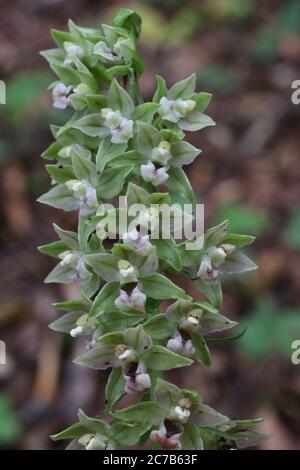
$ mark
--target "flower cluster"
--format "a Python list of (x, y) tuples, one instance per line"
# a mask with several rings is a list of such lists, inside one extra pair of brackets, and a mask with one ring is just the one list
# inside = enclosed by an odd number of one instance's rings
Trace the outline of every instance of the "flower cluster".
[[(79, 283), (81, 294), (78, 299), (55, 304), (56, 309), (67, 312), (49, 326), (56, 331), (87, 337), (87, 350), (74, 360), (78, 364), (96, 369), (111, 369), (106, 389), (105, 420), (91, 418), (79, 411), (79, 422), (52, 438), (73, 440), (68, 448), (92, 450), (124, 448), (144, 442), (146, 434), (152, 443), (167, 449), (192, 449), (233, 447), (246, 444), (254, 434), (250, 429), (257, 421), (231, 421), (205, 404), (198, 392), (179, 388), (162, 379), (163, 371), (190, 366), (194, 361), (209, 366), (211, 361), (208, 343), (214, 341), (214, 334), (234, 327), (236, 323), (220, 314), (222, 276), (254, 269), (256, 265), (239, 249), (253, 242), (253, 237), (229, 233), (227, 221), (206, 231), (202, 248), (190, 252), (186, 242), (177, 243), (171, 234), (168, 238), (159, 225), (159, 215), (153, 204), (163, 203), (168, 206), (179, 197), (182, 203), (195, 203), (196, 196), (182, 167), (193, 162), (201, 151), (186, 141), (184, 131), (196, 131), (215, 124), (204, 112), (211, 99), (211, 94), (196, 91), (196, 74), (192, 75), (168, 88), (163, 78), (157, 77), (157, 88), (151, 102), (144, 102), (139, 89), (138, 80), (143, 71), (143, 62), (136, 50), (136, 44), (141, 28), (141, 18), (131, 10), (121, 9), (114, 19), (112, 26), (102, 25), (100, 29), (80, 28), (70, 21), (69, 32), (52, 31), (57, 48), (42, 53), (59, 79), (51, 86), (54, 108), (74, 110), (73, 115), (65, 125), (51, 127), (55, 141), (41, 156), (51, 162), (45, 166), (51, 178), (52, 188), (39, 198), (40, 202), (65, 211), (78, 211), (78, 232), (73, 232), (54, 225), (59, 240), (40, 247), (42, 252), (58, 259), (58, 263), (46, 278), (46, 282)], [(101, 204), (121, 195), (127, 197), (128, 206), (142, 202), (143, 208), (131, 220), (131, 228), (124, 232), (119, 231), (117, 240), (107, 244), (108, 228)], [(182, 288), (170, 280), (169, 276), (175, 272), (193, 281), (206, 301), (194, 299)], [(143, 399), (132, 406), (116, 411), (115, 406), (125, 394), (135, 394), (138, 398), (143, 391)]]

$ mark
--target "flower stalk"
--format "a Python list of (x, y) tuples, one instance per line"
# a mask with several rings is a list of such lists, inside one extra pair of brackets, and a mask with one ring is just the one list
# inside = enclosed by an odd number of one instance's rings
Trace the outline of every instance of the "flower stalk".
[[(51, 189), (39, 198), (40, 202), (62, 210), (78, 212), (78, 232), (72, 232), (54, 225), (59, 240), (40, 247), (41, 251), (60, 260), (44, 281), (63, 283), (78, 282), (81, 291), (78, 299), (57, 304), (58, 310), (67, 312), (50, 325), (53, 330), (70, 334), (73, 338), (84, 335), (88, 337), (88, 349), (75, 359), (76, 364), (98, 370), (111, 369), (105, 393), (107, 403), (101, 419), (88, 417), (79, 409), (77, 423), (53, 436), (53, 440), (72, 439), (69, 448), (92, 450), (125, 448), (143, 443), (166, 449), (218, 449), (228, 445), (232, 448), (255, 444), (261, 436), (251, 429), (258, 420), (239, 421), (231, 420), (204, 404), (200, 391), (181, 389), (163, 379), (163, 371), (189, 366), (195, 362), (209, 367), (211, 359), (208, 342), (214, 340), (214, 334), (233, 328), (237, 324), (219, 313), (222, 301), (221, 280), (223, 276), (255, 269), (255, 264), (240, 250), (254, 241), (253, 237), (230, 233), (227, 221), (206, 231), (202, 247), (190, 252), (185, 239), (180, 243), (159, 228), (159, 212), (151, 205), (163, 203), (169, 206), (179, 197), (182, 203), (195, 203), (196, 197), (183, 168), (194, 161), (201, 151), (185, 141), (185, 131), (198, 131), (216, 123), (204, 113), (211, 99), (210, 93), (196, 91), (196, 74), (192, 75), (168, 88), (163, 77), (157, 77), (157, 88), (152, 101), (145, 103), (139, 88), (139, 80), (144, 67), (136, 48), (141, 28), (141, 19), (135, 12), (121, 8), (111, 26), (103, 25), (98, 29), (80, 27), (69, 21), (69, 32), (52, 31), (57, 48), (42, 52), (58, 79), (51, 87), (54, 108), (74, 110), (71, 119), (63, 126), (51, 126), (55, 142), (41, 155), (52, 162), (46, 166), (52, 181)], [(127, 231), (117, 233), (118, 238), (109, 244), (109, 229), (102, 205), (119, 196), (127, 196), (128, 206), (143, 203), (142, 210), (130, 218), (131, 224)], [(195, 299), (169, 278), (174, 273), (195, 281), (201, 300)], [(115, 408), (125, 394), (136, 395), (136, 404), (126, 408)], [(110, 209), (110, 213), (116, 213), (122, 209)]]

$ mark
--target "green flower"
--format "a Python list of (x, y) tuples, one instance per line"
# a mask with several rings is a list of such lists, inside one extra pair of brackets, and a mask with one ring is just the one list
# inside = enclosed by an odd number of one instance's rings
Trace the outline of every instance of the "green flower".
[(100, 56), (101, 60), (105, 63), (112, 64), (130, 64), (135, 54), (135, 43), (126, 30), (122, 30), (106, 25), (102, 25), (104, 36), (103, 40), (99, 41), (94, 45), (93, 52), (96, 55)]
[(219, 314), (217, 310), (208, 303), (203, 301), (191, 302), (182, 300), (178, 300), (167, 309), (166, 316), (169, 321), (173, 323), (173, 329), (172, 336), (167, 343), (167, 348), (179, 354), (193, 358), (198, 361), (205, 363), (211, 361), (204, 337), (216, 332), (224, 331), (237, 325), (238, 324)]
[(211, 100), (211, 95), (204, 93), (195, 93), (196, 83), (196, 75), (194, 74), (187, 78), (177, 83), (168, 90), (164, 80), (158, 77), (158, 88), (154, 97), (154, 101), (159, 103), (159, 108), (158, 112), (162, 120), (171, 127), (172, 125), (183, 130), (192, 131), (197, 131), (209, 126), (215, 125), (214, 121), (208, 116), (202, 113)]
[(132, 100), (128, 93), (120, 86), (116, 80), (113, 80), (108, 93), (107, 100), (107, 106), (103, 107), (100, 113), (96, 114), (90, 114), (83, 117), (74, 123), (73, 122), (73, 127), (80, 130), (85, 134), (91, 137), (98, 137), (103, 138), (109, 136), (111, 143), (119, 145), (124, 144), (127, 146), (128, 142), (134, 135), (133, 122), (134, 105)]
[(203, 403), (201, 398), (198, 392), (187, 390), (182, 390), (176, 386), (158, 378), (154, 393), (155, 399), (164, 412), (164, 418), (161, 422), (158, 430), (152, 431), (150, 439), (160, 444), (163, 448), (178, 449), (185, 448), (184, 442), (191, 433), (196, 436), (196, 447), (193, 449), (202, 449), (202, 442), (197, 427), (214, 426), (228, 422), (228, 418), (222, 415)]

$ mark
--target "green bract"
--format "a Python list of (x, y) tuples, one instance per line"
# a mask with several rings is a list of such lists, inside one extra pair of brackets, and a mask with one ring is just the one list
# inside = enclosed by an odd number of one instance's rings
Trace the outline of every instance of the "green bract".
[[(40, 247), (41, 252), (57, 258), (58, 263), (44, 281), (62, 283), (79, 282), (81, 298), (55, 304), (55, 308), (66, 312), (49, 326), (54, 330), (75, 336), (84, 335), (88, 338), (88, 347), (74, 362), (95, 369), (111, 369), (106, 388), (105, 420), (87, 417), (81, 410), (78, 414), (79, 422), (51, 438), (73, 440), (68, 448), (89, 450), (114, 449), (143, 444), (148, 440), (165, 449), (211, 449), (240, 447), (257, 442), (259, 435), (250, 429), (257, 421), (231, 421), (203, 403), (200, 393), (190, 390), (182, 390), (160, 378), (163, 371), (188, 366), (197, 361), (207, 366), (212, 362), (208, 344), (217, 340), (214, 335), (237, 325), (220, 313), (222, 276), (256, 269), (255, 265), (240, 249), (253, 242), (253, 237), (229, 233), (227, 221), (206, 231), (202, 248), (191, 250), (186, 241), (178, 243), (168, 227), (160, 224), (161, 215), (156, 207), (162, 205), (169, 210), (173, 201), (180, 199), (180, 205), (173, 207), (170, 216), (173, 225), (187, 215), (193, 220), (193, 215), (187, 213), (183, 204), (194, 204), (197, 198), (182, 167), (194, 161), (201, 151), (186, 141), (184, 131), (196, 131), (215, 124), (204, 112), (211, 99), (210, 93), (196, 93), (196, 74), (191, 75), (168, 89), (163, 78), (157, 76), (157, 89), (151, 102), (144, 103), (139, 89), (138, 80), (143, 71), (143, 62), (135, 48), (141, 29), (141, 19), (135, 12), (122, 8), (114, 19), (112, 26), (104, 25), (98, 29), (80, 27), (69, 21), (69, 32), (52, 31), (57, 48), (42, 53), (59, 79), (50, 86), (55, 107), (61, 109), (70, 108), (75, 113), (62, 127), (51, 126), (54, 141), (41, 157), (51, 161), (46, 167), (51, 179), (51, 189), (38, 200), (58, 209), (78, 212), (78, 232), (72, 232), (53, 225), (59, 240)], [(194, 299), (169, 277), (176, 272), (193, 281), (206, 301)], [(114, 407), (125, 394), (134, 394), (138, 397), (135, 405), (116, 411)], [(111, 241), (111, 219), (126, 215), (129, 227), (116, 223), (114, 237)], [(128, 203), (123, 207), (106, 204), (122, 195)]]

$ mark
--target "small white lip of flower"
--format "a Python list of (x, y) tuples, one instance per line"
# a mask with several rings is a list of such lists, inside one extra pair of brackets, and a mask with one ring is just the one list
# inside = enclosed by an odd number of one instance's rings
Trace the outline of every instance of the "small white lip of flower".
[(96, 205), (98, 205), (96, 189), (92, 186), (90, 185), (89, 187), (88, 185), (86, 197), (87, 199), (87, 204), (94, 207)]
[(125, 380), (126, 380), (125, 385), (125, 390), (127, 394), (133, 394), (139, 392), (141, 392), (150, 388), (151, 386), (151, 379), (148, 373), (142, 373), (138, 374), (134, 377), (128, 376), (124, 376)]
[(160, 101), (159, 115), (160, 114), (162, 118), (170, 122), (177, 123), (180, 119), (182, 116), (180, 112), (176, 109), (176, 103), (174, 100), (170, 100), (165, 97), (162, 97)]
[(173, 339), (169, 339), (167, 343), (167, 349), (168, 349), (176, 353), (179, 353), (183, 351), (183, 345), (182, 341), (178, 338), (171, 338)]
[(83, 327), (81, 326), (76, 326), (78, 327), (74, 328), (70, 331), (70, 335), (73, 337), (76, 337), (82, 334), (83, 332)]
[(133, 266), (127, 261), (126, 260), (122, 260), (118, 262), (118, 267), (121, 278), (125, 279), (130, 278), (132, 278), (132, 276), (135, 276), (135, 270)]
[(170, 100), (164, 97), (160, 101), (160, 105), (159, 112), (162, 118), (171, 122), (176, 123), (182, 118), (184, 117), (195, 108), (196, 103), (192, 100), (181, 100), (183, 99)]
[(80, 207), (81, 215), (88, 215), (92, 210), (96, 209), (98, 204), (96, 190), (89, 182), (85, 181), (74, 180), (70, 180), (65, 183), (67, 188), (73, 192), (74, 196), (78, 198), (81, 202)]
[(192, 342), (190, 339), (185, 342), (184, 342), (182, 337), (178, 330), (174, 337), (167, 341), (167, 348), (172, 351), (183, 355), (187, 357), (192, 357), (195, 352)]
[(173, 450), (181, 450), (182, 446), (180, 442), (181, 433), (176, 434), (170, 437), (167, 437), (167, 431), (163, 421), (160, 426), (159, 430), (155, 430), (151, 432), (150, 436), (150, 440), (161, 445), (163, 448)]
[(146, 301), (146, 295), (142, 292), (140, 290), (138, 286), (134, 288), (131, 294), (131, 302), (133, 307), (140, 308), (144, 308)]
[(142, 391), (150, 388), (151, 386), (151, 379), (149, 375), (150, 374), (144, 373), (140, 374), (139, 373), (136, 377), (136, 383), (140, 391)]
[(140, 237), (139, 231), (135, 228), (129, 232), (124, 233), (123, 236), (123, 241), (127, 243), (134, 242), (138, 241)]
[(92, 437), (88, 443), (85, 448), (87, 449), (85, 450), (92, 450), (94, 449), (95, 437), (93, 437), (93, 439)]
[(140, 290), (138, 286), (136, 286), (131, 293), (132, 294), (127, 294), (127, 292), (122, 289), (120, 289), (120, 294), (118, 298), (114, 302), (116, 307), (121, 310), (126, 311), (130, 310), (131, 309), (137, 309), (141, 310), (144, 308), (146, 301), (146, 295), (142, 292)]
[(118, 127), (111, 130), (111, 142), (115, 144), (123, 144), (128, 142), (133, 136), (133, 121), (123, 117), (122, 118)]
[(170, 143), (166, 141), (162, 141), (157, 147), (153, 148), (152, 153), (151, 159), (155, 162), (161, 163), (162, 165), (166, 165), (168, 162), (172, 157), (171, 152), (170, 154), (171, 147)]
[(70, 100), (68, 96), (71, 92), (72, 91), (72, 87), (70, 86), (66, 86), (62, 83), (57, 83), (53, 89), (52, 92), (53, 103), (53, 107), (57, 109), (66, 109), (70, 102)]
[(185, 422), (187, 421), (191, 414), (189, 410), (178, 405), (174, 408), (175, 415), (177, 416), (180, 421)]
[(145, 248), (149, 246), (151, 246), (151, 244), (149, 241), (149, 235), (141, 235), (139, 231), (135, 228), (129, 232), (123, 234), (123, 240), (124, 244), (128, 244), (136, 247), (137, 248)]
[(82, 182), (76, 179), (71, 179), (73, 180), (70, 180), (65, 183), (66, 187), (77, 195), (82, 196), (84, 196), (86, 187)]
[(168, 168), (169, 167), (162, 167), (157, 169), (153, 163), (153, 162), (149, 161), (145, 166), (145, 164), (141, 165), (140, 169), (141, 175), (145, 181), (150, 182), (154, 185), (157, 186), (164, 183), (169, 177), (168, 172), (167, 174)]
[(190, 324), (194, 325), (198, 325), (199, 323), (199, 319), (192, 315), (188, 315), (187, 318), (187, 320)]
[(190, 339), (186, 341), (183, 347), (183, 349), (182, 354), (186, 356), (187, 357), (191, 357), (193, 356), (195, 352), (195, 348), (193, 347), (192, 340)]
[(78, 260), (78, 255), (70, 251), (68, 251), (66, 252), (61, 254), (62, 258), (61, 263), (60, 261), (61, 266), (66, 266), (70, 265)]

